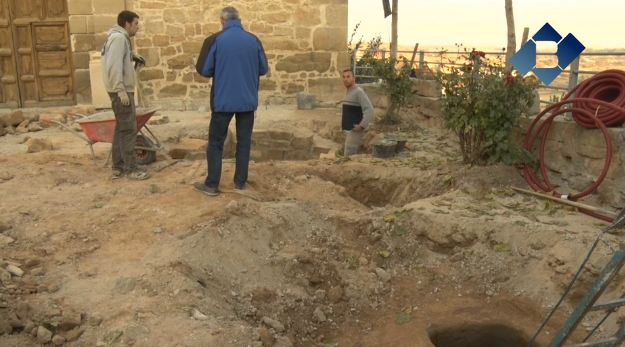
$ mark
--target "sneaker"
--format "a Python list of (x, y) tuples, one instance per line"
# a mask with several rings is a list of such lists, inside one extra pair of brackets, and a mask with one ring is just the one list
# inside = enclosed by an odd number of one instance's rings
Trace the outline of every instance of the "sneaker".
[(195, 182), (193, 185), (194, 189), (209, 196), (218, 196), (219, 192), (218, 188), (210, 187), (206, 186), (203, 182)]
[(236, 184), (235, 182), (234, 189), (237, 190), (245, 190), (246, 186), (245, 184)]
[(123, 171), (119, 169), (113, 169), (111, 177), (112, 180), (115, 180), (121, 178), (123, 175)]
[(137, 170), (130, 172), (127, 176), (129, 179), (134, 180), (145, 180), (149, 178), (150, 176), (147, 172), (143, 171), (138, 171)]

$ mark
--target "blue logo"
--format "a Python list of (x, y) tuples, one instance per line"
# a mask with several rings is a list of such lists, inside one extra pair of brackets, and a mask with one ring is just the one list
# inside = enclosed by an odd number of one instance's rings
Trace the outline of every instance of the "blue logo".
[[(570, 33), (564, 38), (547, 22), (510, 60), (511, 64), (523, 75), (531, 71), (547, 86), (560, 75), (562, 71), (584, 51), (585, 46)], [(557, 42), (557, 50), (556, 55), (558, 59), (558, 66), (549, 68), (536, 68), (536, 41)]]

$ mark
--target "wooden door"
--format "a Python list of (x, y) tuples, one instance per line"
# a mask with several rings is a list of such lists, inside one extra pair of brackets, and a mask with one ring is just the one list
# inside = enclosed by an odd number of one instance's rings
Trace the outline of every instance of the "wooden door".
[(71, 51), (67, 18), (67, 6), (65, 0), (9, 0), (14, 45), (21, 103), (23, 107), (65, 105), (74, 104), (71, 56)]
[(8, 0), (0, 0), (0, 108), (15, 108), (20, 106), (20, 98), (16, 65), (16, 53), (14, 48), (10, 14)]

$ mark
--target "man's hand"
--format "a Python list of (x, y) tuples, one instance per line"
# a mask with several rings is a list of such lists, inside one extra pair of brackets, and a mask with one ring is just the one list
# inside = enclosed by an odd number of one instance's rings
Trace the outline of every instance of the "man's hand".
[(123, 106), (128, 106), (130, 105), (130, 101), (128, 93), (125, 91), (121, 91), (117, 93)]
[(133, 54), (133, 55), (132, 59), (135, 64), (136, 65), (140, 65), (145, 66), (146, 62), (144, 58), (142, 56), (136, 55)]
[(355, 124), (353, 129), (352, 130), (356, 132), (361, 132), (365, 130), (364, 127), (359, 124)]

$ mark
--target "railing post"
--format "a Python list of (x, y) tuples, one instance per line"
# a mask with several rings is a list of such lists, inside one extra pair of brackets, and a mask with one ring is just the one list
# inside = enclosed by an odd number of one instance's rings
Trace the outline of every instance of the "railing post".
[(385, 60), (386, 58), (386, 50), (382, 50), (382, 60)]
[(577, 86), (578, 82), (579, 74), (580, 56), (578, 56), (571, 64), (570, 68), (569, 79), (568, 90), (569, 92)]
[(421, 50), (419, 53), (419, 74), (420, 78), (423, 78), (425, 66), (425, 51)]

